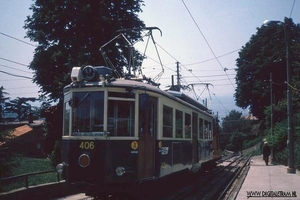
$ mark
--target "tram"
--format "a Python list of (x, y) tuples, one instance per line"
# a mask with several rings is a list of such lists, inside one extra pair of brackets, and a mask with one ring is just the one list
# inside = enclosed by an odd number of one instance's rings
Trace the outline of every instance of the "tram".
[(108, 194), (121, 191), (129, 185), (135, 188), (146, 183), (164, 180), (175, 174), (185, 173), (194, 174), (213, 167), (215, 161), (221, 157), (221, 151), (219, 145), (218, 125), (216, 116), (212, 115), (209, 109), (180, 91), (172, 90), (162, 90), (157, 87), (140, 80), (133, 80), (129, 78), (114, 78), (112, 69), (105, 66), (72, 67), (71, 83), (64, 88), (63, 131), (62, 140), (62, 163), (57, 165), (57, 171), (63, 174), (69, 184), (81, 184), (85, 186), (86, 193), (96, 195), (103, 193)]

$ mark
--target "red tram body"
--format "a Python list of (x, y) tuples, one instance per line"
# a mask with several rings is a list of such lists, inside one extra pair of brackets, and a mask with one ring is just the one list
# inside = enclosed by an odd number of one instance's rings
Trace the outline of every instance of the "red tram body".
[(165, 91), (143, 82), (123, 79), (113, 79), (106, 75), (111, 73), (110, 68), (87, 66), (83, 68), (76, 67), (72, 69), (71, 77), (72, 83), (64, 88), (63, 134), (62, 139), (63, 162), (57, 166), (58, 171), (62, 172), (69, 183), (85, 184), (90, 194), (117, 192), (129, 184), (139, 184), (162, 179), (181, 172), (196, 173), (206, 167), (211, 167), (215, 161), (221, 157), (221, 152), (219, 144), (216, 118), (208, 112), (208, 109), (198, 102), (178, 91)]

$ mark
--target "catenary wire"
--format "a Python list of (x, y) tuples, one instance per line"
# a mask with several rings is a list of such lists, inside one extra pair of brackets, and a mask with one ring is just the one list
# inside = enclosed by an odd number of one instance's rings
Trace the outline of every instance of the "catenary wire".
[(31, 74), (34, 74), (31, 72), (26, 71), (19, 69), (15, 68), (4, 65), (0, 64), (1, 67), (5, 67), (11, 69), (12, 69), (23, 72)]
[[(214, 57), (217, 61), (223, 70), (224, 70), (225, 74), (227, 74), (226, 71), (217, 57), (212, 48), (208, 42), (206, 38), (198, 25), (194, 18), (189, 9), (186, 5), (184, 1), (185, 0), (182, 0), (182, 1), (190, 16), (198, 29), (200, 33), (204, 39), (210, 50)], [(234, 85), (231, 81), (229, 77), (228, 78), (234, 89)]]
[(18, 41), (26, 44), (34, 47), (38, 47), (39, 46), (35, 45), (32, 44), (19, 39), (9, 35), (2, 32), (0, 32), (0, 34), (4, 35), (5, 36)]
[(0, 73), (2, 73), (12, 76), (24, 78), (29, 79), (33, 79), (30, 77), (19, 75), (13, 74), (6, 72), (5, 72), (1, 70), (0, 69)]

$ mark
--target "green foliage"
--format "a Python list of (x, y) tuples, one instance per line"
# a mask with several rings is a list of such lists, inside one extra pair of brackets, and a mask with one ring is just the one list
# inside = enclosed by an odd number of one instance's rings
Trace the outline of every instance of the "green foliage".
[[(125, 29), (135, 29), (124, 33), (129, 39), (133, 43), (139, 39), (142, 34), (140, 29), (145, 27), (144, 23), (138, 17), (138, 13), (142, 12), (143, 0), (133, 0), (109, 1), (99, 0), (101, 1), (87, 0), (83, 1), (77, 0), (70, 1), (64, 0), (51, 0), (47, 1), (35, 0), (31, 7), (32, 15), (27, 17), (24, 28), (26, 29), (28, 38), (32, 41), (36, 42), (38, 46), (35, 50), (34, 57), (29, 67), (36, 73), (33, 80), (41, 89), (42, 97), (58, 103), (57, 109), (49, 110), (46, 109), (42, 116), (46, 118), (46, 142), (44, 151), (48, 153), (52, 152), (56, 140), (61, 139), (62, 125), (62, 110), (63, 88), (70, 83), (70, 74), (71, 68), (75, 66), (96, 65), (106, 65), (99, 48), (106, 43), (119, 34), (118, 30)], [(129, 55), (129, 51), (123, 40), (119, 40), (105, 47), (106, 54), (119, 72), (128, 64), (127, 55)], [(136, 54), (136, 64), (141, 63), (142, 56)]]
[[(273, 124), (277, 124), (275, 123), (280, 122), (286, 119), (287, 111), (287, 106), (285, 98), (284, 100), (277, 102), (277, 104), (274, 104), (273, 102)], [(271, 125), (271, 107), (270, 105), (265, 107), (264, 113), (266, 117), (265, 118), (266, 127), (270, 127)]]
[(243, 150), (243, 144), (244, 140), (246, 140), (248, 136), (247, 134), (240, 132), (235, 132), (231, 134), (229, 142), (231, 142), (225, 147), (229, 150), (234, 151), (236, 152), (237, 151)]
[(275, 153), (275, 162), (280, 163), (278, 164), (286, 165), (287, 167), (288, 163), (288, 148), (284, 148), (283, 150)]
[(292, 80), (292, 86), (299, 78), (299, 73), (295, 73), (300, 70), (300, 57), (298, 56), (300, 49), (299, 43), (294, 41), (300, 41), (300, 26), (293, 23), (291, 19), (285, 18), (285, 26), (277, 23), (272, 23), (267, 26), (264, 25), (257, 29), (257, 33), (251, 37), (249, 42), (245, 45), (239, 53), (239, 57), (237, 60), (237, 72), (236, 79), (237, 87), (234, 95), (237, 106), (244, 108), (249, 108), (252, 114), (260, 119), (264, 119), (264, 108), (270, 104), (270, 73), (272, 73), (273, 95), (275, 100), (274, 105), (285, 99), (286, 84), (284, 84), (286, 80), (286, 61), (285, 34), (284, 27), (286, 27), (290, 49), (291, 70)]
[(50, 154), (53, 150), (55, 145), (55, 141), (60, 140), (62, 135), (62, 121), (63, 123), (62, 114), (62, 104), (61, 102), (57, 104), (58, 105), (48, 107), (43, 110), (43, 114), (42, 115), (45, 119), (45, 126), (44, 128), (45, 132), (44, 137), (45, 135), (45, 140), (44, 149), (43, 149), (45, 153)]
[[(51, 164), (51, 161), (47, 159), (29, 158), (18, 156), (14, 158), (11, 161), (18, 164), (12, 167), (11, 168), (11, 173), (9, 174), (5, 174), (5, 177), (15, 176), (34, 172), (39, 172), (51, 170), (55, 170), (54, 169)], [(32, 186), (40, 184), (52, 182), (56, 182), (57, 180), (57, 175), (56, 171), (51, 173), (43, 174), (39, 175), (29, 176), (28, 181), (28, 186)], [(25, 187), (25, 182), (24, 178), (20, 178), (13, 181), (9, 181), (8, 183), (3, 184), (1, 189), (5, 192), (9, 191), (23, 187)]]
[(242, 113), (235, 110), (231, 110), (228, 115), (226, 115), (223, 119), (222, 124), (222, 128), (223, 132), (233, 132), (238, 130), (239, 128), (239, 123), (241, 119)]
[(287, 135), (287, 124), (286, 119), (285, 121), (279, 122), (274, 125), (273, 130), (273, 134), (271, 134), (271, 130), (270, 129), (266, 129), (264, 132), (265, 138), (269, 145), (270, 146), (275, 148), (280, 151), (284, 149), (286, 147)]
[[(287, 165), (288, 160), (289, 150), (287, 147), (287, 123), (285, 119), (284, 121), (276, 123), (274, 126), (274, 130), (272, 135), (270, 129), (266, 129), (264, 132), (265, 138), (269, 145), (274, 148), (275, 161), (280, 164)], [(300, 168), (300, 127), (296, 125), (293, 129), (295, 137), (294, 138), (294, 157), (295, 165), (299, 170)], [(295, 119), (296, 124), (299, 124), (300, 120), (298, 118), (299, 113), (295, 115), (296, 121)]]
[(6, 106), (5, 110), (8, 112), (15, 113), (17, 114), (17, 118), (19, 121), (24, 120), (28, 117), (27, 116), (31, 111), (31, 105), (27, 102), (30, 101), (34, 102), (37, 99), (35, 98), (29, 98), (21, 97), (17, 97), (17, 98), (8, 102), (7, 102), (5, 106)]
[(261, 143), (261, 138), (257, 137), (258, 138), (255, 138), (251, 140), (244, 140), (243, 144), (243, 148), (246, 149), (254, 146), (260, 143)]
[(2, 115), (4, 111), (4, 107), (3, 106), (5, 102), (5, 101), (9, 99), (10, 98), (4, 96), (9, 94), (3, 91), (6, 89), (2, 86), (0, 88), (0, 121), (2, 121), (2, 119), (3, 115)]
[[(33, 14), (26, 19), (24, 28), (27, 30), (27, 37), (31, 40), (38, 43), (34, 56), (29, 68), (35, 71), (35, 75), (33, 81), (41, 87), (43, 94), (47, 95), (54, 100), (62, 98), (62, 88), (70, 82), (69, 74), (72, 66), (97, 65), (105, 65), (104, 60), (98, 48), (106, 43), (114, 37), (119, 34), (118, 30), (125, 29), (135, 29), (125, 33), (131, 42), (134, 42), (141, 37), (141, 32), (138, 28), (145, 27), (144, 23), (138, 18), (138, 13), (142, 12), (141, 7), (144, 5), (142, 0), (136, 0), (130, 1), (126, 0), (116, 1), (99, 1), (89, 0), (83, 1), (77, 0), (69, 1), (51, 0), (47, 1), (37, 0), (31, 7)], [(116, 67), (119, 72), (128, 63), (126, 58), (129, 54), (128, 50), (125, 46), (124, 42), (119, 41), (106, 47), (106, 54), (109, 58), (113, 58), (112, 62)], [(113, 50), (117, 47), (119, 51)]]
[(222, 119), (222, 132), (229, 133), (237, 132), (241, 132), (250, 133), (252, 128), (252, 124), (253, 120), (249, 120), (242, 117), (242, 112), (239, 112), (235, 110), (231, 110), (227, 116)]
[(13, 138), (12, 134), (10, 134), (14, 131), (10, 129), (9, 130), (5, 130), (0, 132), (0, 144), (2, 144), (4, 145), (0, 147), (0, 177), (3, 176), (7, 176), (11, 174), (12, 172), (12, 167), (14, 167), (18, 165), (18, 163), (13, 159), (18, 155), (14, 153), (10, 151), (9, 151), (8, 147), (5, 147), (4, 144), (6, 142)]

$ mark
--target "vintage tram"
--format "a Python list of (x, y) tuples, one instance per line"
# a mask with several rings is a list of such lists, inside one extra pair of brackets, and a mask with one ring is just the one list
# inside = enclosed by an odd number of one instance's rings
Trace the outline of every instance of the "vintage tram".
[(86, 193), (94, 195), (107, 194), (126, 190), (127, 186), (138, 187), (146, 183), (162, 180), (168, 180), (168, 177), (181, 172), (196, 173), (203, 169), (212, 167), (215, 161), (220, 158), (221, 152), (218, 141), (218, 137), (216, 117), (212, 115), (206, 107), (179, 91), (170, 90), (164, 91), (152, 85), (139, 81), (121, 78), (112, 78), (112, 69), (102, 66), (73, 67), (71, 74), (72, 83), (64, 88), (64, 102), (62, 148), (63, 162), (57, 166), (57, 170), (63, 173), (68, 183), (86, 185)]

